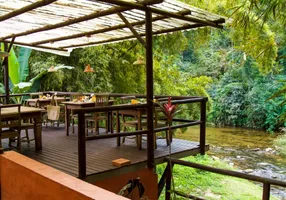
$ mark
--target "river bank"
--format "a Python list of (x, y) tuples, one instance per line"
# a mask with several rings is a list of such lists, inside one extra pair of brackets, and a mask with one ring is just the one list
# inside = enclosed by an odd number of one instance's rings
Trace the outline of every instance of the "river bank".
[[(275, 146), (273, 145), (274, 141), (278, 136), (261, 131), (237, 128), (225, 128), (207, 127), (207, 142), (210, 146), (210, 151), (207, 153), (215, 159), (219, 159), (225, 161), (241, 171), (252, 174), (284, 181), (286, 180), (286, 159), (279, 156)], [(175, 134), (177, 138), (195, 141), (199, 141), (199, 127), (192, 127), (183, 133), (179, 131)], [(286, 190), (283, 188), (272, 188), (271, 193), (281, 199), (286, 199)]]

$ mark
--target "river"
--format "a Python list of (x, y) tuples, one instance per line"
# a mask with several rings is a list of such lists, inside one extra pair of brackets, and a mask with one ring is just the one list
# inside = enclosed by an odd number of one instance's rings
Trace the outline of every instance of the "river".
[[(208, 155), (227, 161), (229, 163), (239, 170), (248, 173), (265, 177), (286, 181), (286, 159), (279, 156), (273, 143), (277, 136), (278, 135), (267, 133), (263, 131), (254, 130), (238, 128), (225, 128), (207, 127), (206, 134), (206, 141), (210, 146), (210, 150), (208, 151)], [(194, 141), (199, 141), (199, 127), (192, 127), (183, 133), (177, 133), (175, 138), (179, 138)], [(271, 193), (283, 200), (286, 199), (286, 189), (282, 188), (273, 188), (272, 186)]]

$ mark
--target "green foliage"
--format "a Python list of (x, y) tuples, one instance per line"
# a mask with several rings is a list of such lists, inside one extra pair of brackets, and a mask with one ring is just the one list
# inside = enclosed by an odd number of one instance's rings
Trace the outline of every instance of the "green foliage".
[(27, 48), (20, 48), (18, 59), (19, 65), (20, 67), (19, 72), (20, 80), (18, 81), (22, 82), (26, 81), (26, 79), (29, 74), (29, 65), (28, 61), (31, 54), (32, 50)]
[[(275, 130), (282, 125), (279, 120), (286, 108), (279, 106), (283, 99), (279, 99), (268, 101), (267, 100), (280, 85), (272, 76), (263, 76), (257, 69), (253, 61), (248, 60), (242, 68), (234, 69), (226, 73), (218, 83), (213, 88), (211, 95), (213, 99), (213, 109), (210, 116), (210, 120), (216, 124), (224, 125), (243, 126), (253, 128), (266, 129), (271, 132)], [(262, 88), (268, 88), (266, 90)]]

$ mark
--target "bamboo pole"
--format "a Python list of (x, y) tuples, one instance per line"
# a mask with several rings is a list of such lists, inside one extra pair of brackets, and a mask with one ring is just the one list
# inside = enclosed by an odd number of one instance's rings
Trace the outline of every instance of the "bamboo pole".
[[(89, 36), (97, 34), (115, 30), (120, 29), (127, 28), (127, 25), (125, 24), (122, 24), (111, 27), (105, 28), (87, 32), (81, 33), (65, 36), (40, 41), (32, 43), (32, 45), (37, 45), (51, 42), (55, 42), (60, 41), (72, 39), (82, 37), (89, 35)], [(153, 17), (152, 19), (153, 23), (155, 21), (162, 20), (167, 18), (169, 17), (163, 16), (159, 16), (157, 17)], [(145, 24), (145, 20), (140, 21), (131, 23), (129, 23), (133, 26), (136, 26)], [(189, 10), (186, 10), (178, 12), (178, 14), (183, 15), (189, 14), (190, 12)]]
[(123, 15), (122, 13), (117, 13), (118, 15), (127, 26), (134, 35), (145, 48), (146, 48), (146, 43), (143, 39), (133, 27), (129, 22)]
[[(130, 1), (116, 0), (97, 0), (100, 1), (105, 2), (111, 4), (128, 7), (134, 9), (138, 9), (144, 11), (148, 10), (152, 12), (152, 13), (159, 14), (170, 17), (183, 20), (185, 21), (199, 23), (204, 25), (211, 26), (217, 28), (222, 28), (222, 25), (206, 20), (204, 20), (198, 19), (194, 17), (178, 15), (178, 14), (162, 10), (152, 7), (148, 7), (138, 3), (128, 2)], [(91, 0), (93, 1), (95, 0)]]
[[(108, 43), (125, 40), (132, 39), (136, 38), (135, 37), (134, 35), (129, 35), (131, 36), (127, 36), (118, 38), (111, 39), (95, 42), (84, 43), (80, 44), (72, 45), (63, 46), (60, 48), (75, 48), (92, 45), (96, 45)], [(199, 24), (195, 24), (193, 25), (185, 25), (181, 27), (172, 28), (158, 31), (153, 32), (153, 35), (157, 35), (162, 34), (169, 33), (177, 31), (185, 30), (189, 29), (196, 28), (204, 26), (204, 25)], [(146, 34), (140, 34), (141, 38), (142, 37), (146, 36)]]
[(0, 38), (0, 40), (4, 40), (12, 37), (16, 37), (23, 36), (39, 32), (50, 30), (54, 29), (59, 28), (73, 24), (89, 20), (100, 17), (113, 14), (115, 13), (122, 12), (130, 9), (126, 7), (113, 7), (107, 10), (99, 11), (98, 11), (91, 14), (87, 15), (77, 18), (66, 21), (59, 23), (51, 25), (48, 25), (38, 28), (19, 33), (13, 34)]
[[(63, 48), (49, 47), (38, 45), (34, 45), (26, 43), (20, 42), (14, 42), (14, 44), (23, 46), (32, 47), (44, 49), (50, 50), (63, 51), (67, 52), (69, 50), (67, 50)], [(9, 41), (1, 40), (0, 41), (1, 42), (7, 42)]]
[(54, 2), (58, 0), (42, 0), (40, 1), (36, 1), (36, 2), (29, 5), (13, 11), (1, 16), (0, 17), (0, 22), (11, 18), (19, 15), (32, 10), (36, 8), (38, 8), (44, 6), (45, 6)]

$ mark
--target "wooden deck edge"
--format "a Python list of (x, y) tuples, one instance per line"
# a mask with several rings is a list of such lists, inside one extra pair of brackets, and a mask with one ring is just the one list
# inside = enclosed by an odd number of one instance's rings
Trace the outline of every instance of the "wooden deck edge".
[[(103, 180), (107, 178), (112, 178), (110, 177), (119, 176), (128, 173), (136, 171), (147, 167), (147, 161), (142, 161), (144, 162), (141, 162), (118, 168), (109, 170), (107, 171), (96, 173), (87, 175), (85, 181), (89, 183), (94, 183), (97, 181)], [(200, 149), (199, 146), (196, 148), (195, 148), (176, 153), (173, 153), (172, 156), (174, 158), (181, 158), (189, 156), (193, 156), (198, 154), (200, 153)], [(165, 162), (164, 159), (165, 155), (161, 157), (155, 158), (155, 165), (160, 164)], [(209, 145), (205, 145), (205, 150), (208, 151), (209, 149)]]

